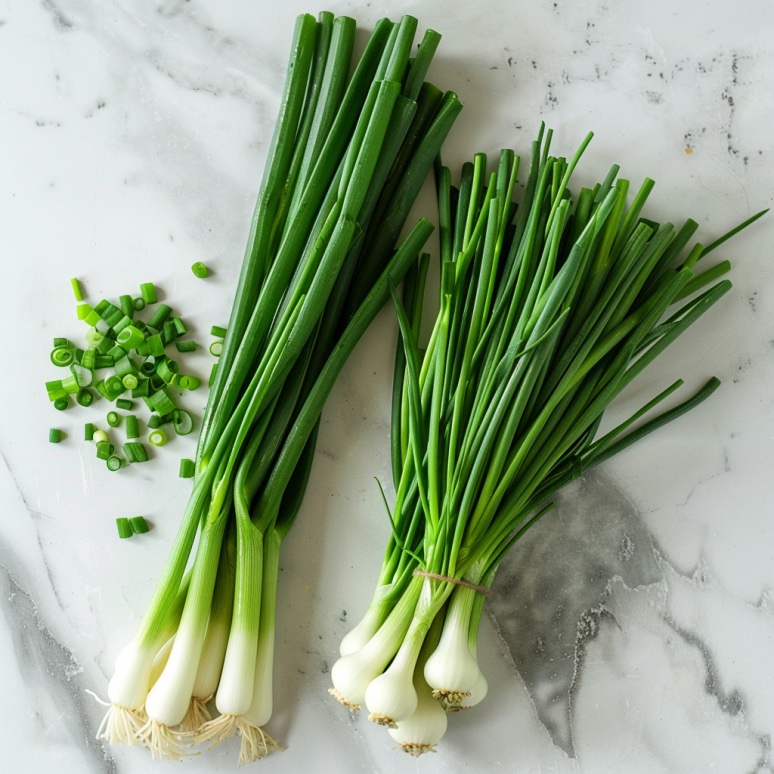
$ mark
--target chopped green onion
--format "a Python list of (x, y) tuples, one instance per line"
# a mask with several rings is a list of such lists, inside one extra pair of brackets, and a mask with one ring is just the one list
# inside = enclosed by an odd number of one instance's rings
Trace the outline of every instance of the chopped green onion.
[(123, 465), (121, 458), (115, 455), (110, 455), (106, 461), (106, 465), (109, 470), (114, 472), (120, 470)]
[(146, 340), (150, 353), (154, 358), (164, 356), (165, 352), (165, 346), (161, 335), (157, 333), (149, 336)]
[(134, 324), (130, 324), (122, 329), (117, 335), (116, 340), (123, 348), (127, 350), (136, 348), (142, 344), (146, 340), (143, 332)]
[(103, 430), (97, 429), (93, 429), (93, 439), (95, 443), (105, 443), (109, 442), (109, 437), (107, 433)]
[(132, 318), (135, 311), (133, 300), (131, 295), (125, 294), (119, 296), (119, 304), (122, 311), (125, 316)]
[(225, 338), (228, 330), (224, 327), (216, 325), (211, 326), (211, 335), (218, 338)]
[[(137, 382), (136, 386), (131, 388), (133, 398), (146, 397), (149, 393), (149, 381), (146, 377)], [(126, 380), (130, 378), (134, 379), (138, 378), (132, 375), (128, 375), (123, 379), (126, 386)]]
[(59, 443), (62, 439), (62, 432), (57, 428), (51, 428), (49, 432), (49, 443)]
[(84, 438), (87, 442), (93, 440), (95, 431), (94, 425), (91, 423), (85, 423), (84, 430)]
[[(139, 383), (138, 377), (133, 373), (126, 373), (122, 378), (122, 383), (124, 387), (128, 390), (135, 390)], [(132, 406), (131, 401), (125, 399), (121, 399), (124, 404), (129, 404), (129, 409)], [(118, 406), (123, 408), (125, 406)]]
[(149, 526), (146, 521), (144, 517), (140, 516), (130, 517), (130, 522), (133, 530), (135, 534), (143, 534), (149, 532)]
[(133, 402), (130, 400), (121, 398), (116, 401), (116, 407), (122, 410), (131, 410), (133, 407)]
[(140, 285), (141, 296), (144, 304), (152, 304), (157, 302), (157, 295), (155, 287), (153, 283), (148, 282)]
[(76, 394), (80, 388), (77, 377), (71, 373), (71, 375), (66, 377), (62, 380), (62, 386), (66, 393), (71, 394)]
[(135, 415), (131, 414), (126, 416), (125, 423), (125, 432), (128, 439), (138, 438), (140, 436), (138, 419)]
[(76, 315), (78, 320), (85, 321), (89, 315), (93, 310), (90, 304), (86, 303), (81, 303), (76, 306)]
[(207, 267), (202, 261), (198, 261), (193, 264), (191, 268), (194, 275), (198, 278), (206, 278), (210, 272)]
[(53, 404), (56, 410), (65, 410), (69, 408), (70, 404), (69, 397), (62, 397), (55, 399)]
[(83, 294), (81, 286), (79, 281), (76, 277), (71, 279), (71, 284), (74, 295), (76, 301), (79, 302), (83, 301)]
[(189, 412), (181, 409), (175, 409), (172, 413), (172, 420), (175, 430), (178, 435), (187, 435), (193, 430), (193, 420)]
[(159, 304), (151, 317), (147, 322), (148, 327), (160, 330), (172, 310), (167, 304)]
[(116, 519), (116, 525), (119, 537), (122, 539), (133, 537), (134, 532), (133, 528), (128, 518), (120, 517)]
[(97, 458), (99, 459), (106, 460), (114, 454), (115, 448), (113, 444), (108, 441), (98, 441), (96, 445), (97, 449)]
[(121, 416), (114, 411), (109, 411), (106, 418), (108, 423), (112, 427), (118, 427), (121, 422)]
[(167, 358), (159, 363), (155, 373), (165, 382), (169, 384), (172, 380), (172, 377), (179, 373), (179, 367), (176, 361)]
[(151, 409), (155, 410), (159, 415), (171, 414), (176, 408), (173, 402), (164, 388), (163, 386), (151, 394), (146, 400)]
[(171, 321), (175, 328), (175, 330), (178, 336), (181, 336), (188, 332), (184, 322), (179, 316), (174, 316)]
[(55, 366), (62, 367), (66, 367), (73, 363), (74, 359), (74, 350), (68, 346), (58, 346), (52, 350), (50, 357), (51, 361)]
[(94, 369), (98, 370), (111, 367), (115, 364), (112, 356), (106, 353), (100, 353), (95, 353), (94, 365)]
[(178, 352), (188, 352), (195, 351), (197, 346), (195, 341), (191, 340), (186, 340), (182, 341), (179, 339), (175, 339), (175, 346)]
[(52, 380), (45, 383), (46, 390), (50, 401), (55, 401), (59, 398), (66, 397), (67, 393), (62, 384), (62, 380)]
[(141, 311), (145, 308), (146, 302), (142, 297), (137, 297), (133, 299), (133, 306), (136, 311)]
[(166, 433), (163, 429), (160, 428), (153, 430), (149, 433), (148, 438), (149, 443), (155, 446), (164, 446), (167, 442), (167, 437)]
[(96, 353), (92, 348), (83, 352), (80, 364), (81, 366), (90, 370), (95, 370), (96, 364)]
[(213, 356), (218, 357), (221, 355), (223, 344), (223, 340), (216, 340), (210, 344), (209, 349), (210, 352)]
[(195, 471), (195, 464), (193, 460), (186, 458), (180, 459), (179, 476), (181, 478), (190, 478), (194, 477)]
[(83, 407), (87, 407), (93, 404), (94, 400), (94, 393), (87, 388), (81, 388), (76, 394), (76, 402)]
[(142, 443), (133, 441), (125, 443), (123, 448), (126, 456), (129, 462), (144, 462), (148, 460), (147, 451)]

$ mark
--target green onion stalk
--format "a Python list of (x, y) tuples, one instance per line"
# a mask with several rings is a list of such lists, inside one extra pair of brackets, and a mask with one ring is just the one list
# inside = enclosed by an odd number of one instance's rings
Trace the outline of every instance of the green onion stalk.
[[(463, 166), (458, 188), (452, 189), (450, 169), (436, 164), (440, 235), (440, 296), (436, 319), (423, 352), (419, 340), (427, 261), (420, 262), (406, 277), (402, 299), (392, 289), (402, 340), (395, 361), (391, 444), (394, 497), (392, 509), (384, 498), (392, 528), (375, 591), (362, 621), (344, 637), (332, 675), (332, 694), (351, 709), (366, 704), (372, 721), (388, 726), (403, 748), (414, 756), (433, 749), (447, 728), (427, 701), (428, 689), (442, 710), (472, 707), (484, 698), (488, 689), (477, 660), (477, 637), (485, 595), (506, 552), (551, 508), (550, 499), (559, 488), (707, 398), (720, 384), (714, 376), (689, 398), (653, 417), (653, 411), (683, 383), (672, 383), (627, 420), (601, 435), (598, 431), (606, 408), (643, 369), (729, 290), (726, 262), (706, 269), (698, 262), (724, 240), (685, 251), (698, 225), (690, 219), (681, 227), (649, 220), (641, 213), (654, 183), (648, 178), (633, 196), (615, 165), (600, 183), (571, 194), (570, 181), (590, 134), (570, 160), (550, 154), (551, 132), (542, 128), (531, 149), (529, 167), (518, 207), (513, 200), (521, 163), (512, 151), (503, 150), (491, 174), (482, 153)], [(428, 633), (438, 629), (437, 640), (428, 651)]]
[(353, 63), (356, 21), (322, 12), (317, 19), (304, 13), (297, 21), (279, 114), (250, 231), (233, 306), (198, 439), (193, 489), (168, 561), (136, 636), (119, 655), (108, 692), (112, 703), (99, 734), (103, 739), (148, 745), (155, 758), (180, 758), (196, 743), (217, 744), (237, 732), (242, 736), (241, 763), (259, 758), (278, 746), (263, 730), (272, 713), (272, 671), (280, 547), (299, 511), (314, 455), (319, 418), (334, 381), (363, 332), (390, 297), (391, 289), (414, 266), (433, 227), (425, 218), (416, 223), (396, 249), (410, 209), (462, 105), (453, 92), (443, 93), (424, 80), (440, 37), (429, 30), (415, 47), (417, 20), (406, 15), (400, 22), (378, 21), (360, 57)]

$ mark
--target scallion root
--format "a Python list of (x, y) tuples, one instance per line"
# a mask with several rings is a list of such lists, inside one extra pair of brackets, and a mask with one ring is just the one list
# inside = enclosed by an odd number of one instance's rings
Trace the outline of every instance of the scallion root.
[(337, 689), (333, 688), (329, 688), (328, 693), (336, 699), (340, 703), (355, 713), (361, 709), (361, 704), (351, 702), (345, 699)]
[(432, 752), (437, 752), (435, 745), (431, 744), (410, 743), (406, 742), (397, 746), (404, 752), (414, 757), (418, 757), (425, 753)]
[(140, 731), (148, 721), (143, 708), (135, 710), (113, 704), (108, 709), (96, 734), (96, 738), (106, 740), (109, 744), (124, 743), (131, 745), (142, 743), (139, 737)]
[(138, 738), (150, 751), (153, 759), (179, 761), (190, 752), (191, 734), (170, 727), (154, 719), (149, 719), (138, 733)]
[(282, 751), (282, 747), (259, 727), (241, 718), (237, 721), (241, 738), (240, 756), (238, 766), (245, 765), (258, 760), (270, 753)]
[(205, 698), (192, 697), (187, 712), (180, 725), (183, 732), (187, 733), (196, 734), (202, 726), (211, 720), (211, 715), (206, 705), (212, 699), (212, 695)]
[(228, 713), (218, 715), (215, 719), (210, 719), (200, 725), (196, 732), (193, 740), (195, 744), (210, 743), (208, 749), (212, 749), (233, 736), (236, 732), (238, 727), (238, 716)]

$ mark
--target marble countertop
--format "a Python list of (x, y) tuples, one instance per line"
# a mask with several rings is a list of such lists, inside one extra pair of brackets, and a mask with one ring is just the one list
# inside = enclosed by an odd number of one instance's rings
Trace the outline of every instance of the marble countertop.
[[(373, 476), (388, 480), (389, 374), (396, 335), (393, 315), (385, 310), (356, 350), (326, 408), (313, 476), (299, 521), (283, 547), (273, 734), (287, 749), (256, 764), (269, 772), (444, 772), (745, 774), (774, 771), (774, 673), (768, 660), (774, 649), (774, 263), (774, 220), (770, 216), (716, 252), (733, 262), (734, 290), (635, 384), (618, 406), (622, 415), (681, 375), (693, 386), (715, 373), (724, 383), (709, 402), (576, 483), (559, 497), (559, 508), (518, 545), (502, 569), (483, 622), (481, 662), (492, 688), (478, 710), (454, 716), (438, 753), (415, 761), (398, 752), (386, 734), (335, 705), (326, 693), (339, 639), (366, 606), (388, 529)], [(79, 439), (86, 410), (57, 414), (46, 402), (51, 336), (78, 334), (68, 279), (81, 276), (92, 297), (113, 296), (154, 280), (205, 340), (211, 323), (225, 323), (278, 102), (294, 17), (309, 4), (203, 0), (0, 0), (0, 232), (2, 239), (0, 314), (7, 350), (0, 411), (0, 657), (4, 665), (0, 728), (7, 773), (148, 772), (150, 760), (141, 748), (108, 748), (94, 738), (103, 710), (87, 691), (104, 697), (116, 654), (136, 628), (167, 554), (191, 482), (177, 478), (177, 460), (193, 453), (193, 438), (175, 439), (151, 465), (111, 475)], [(774, 174), (774, 8), (769, 0), (668, 2), (404, 0), (385, 5), (335, 1), (326, 9), (355, 16), (366, 29), (381, 15), (410, 13), (445, 36), (429, 78), (457, 92), (466, 105), (443, 156), (454, 167), (478, 151), (512, 147), (524, 154), (542, 119), (555, 129), (555, 147), (570, 152), (590, 129), (596, 134), (577, 175), (587, 179), (616, 161), (630, 180), (657, 179), (650, 212), (658, 219), (696, 218), (707, 241), (771, 203)], [(146, 514), (155, 528), (140, 540), (118, 541), (113, 520), (117, 511)], [(237, 746), (227, 744), (184, 765), (190, 771), (230, 771), (236, 764)], [(188, 269), (194, 260), (205, 260), (215, 273), (204, 283)], [(59, 447), (46, 442), (53, 424), (69, 433)], [(208, 358), (196, 354), (193, 366), (205, 374)]]

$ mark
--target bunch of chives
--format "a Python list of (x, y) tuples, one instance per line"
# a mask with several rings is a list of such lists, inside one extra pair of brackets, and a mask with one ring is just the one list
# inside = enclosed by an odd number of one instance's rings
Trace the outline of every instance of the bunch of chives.
[[(395, 245), (410, 208), (461, 106), (453, 92), (443, 93), (424, 80), (440, 36), (429, 30), (411, 56), (417, 20), (379, 21), (350, 77), (355, 21), (323, 12), (318, 21), (305, 13), (297, 21), (281, 107), (253, 219), (232, 310), (198, 440), (193, 490), (166, 566), (136, 636), (120, 654), (108, 690), (112, 704), (101, 729), (104, 739), (146, 744), (156, 758), (179, 758), (195, 741), (216, 744), (238, 731), (242, 737), (241, 763), (258, 758), (277, 746), (263, 730), (272, 712), (272, 663), (280, 546), (300, 508), (313, 457), (319, 416), (337, 375), (361, 334), (390, 296), (390, 289), (413, 266), (433, 226), (420, 219), (396, 251)], [(219, 715), (211, 720), (208, 704), (213, 697)]]
[(391, 518), (392, 529), (374, 596), (362, 621), (341, 641), (341, 657), (332, 669), (333, 694), (352, 709), (366, 703), (372, 721), (386, 725), (404, 750), (416, 756), (433, 749), (447, 729), (446, 712), (476, 705), (488, 689), (477, 662), (477, 637), (484, 596), (504, 555), (550, 507), (549, 498), (563, 485), (704, 400), (720, 383), (713, 377), (692, 397), (650, 419), (644, 417), (682, 385), (682, 380), (670, 385), (628, 420), (601, 436), (597, 435), (605, 409), (630, 382), (731, 287), (727, 279), (711, 284), (730, 267), (726, 261), (699, 273), (697, 262), (730, 235), (705, 248), (698, 244), (681, 258), (698, 225), (690, 219), (681, 228), (648, 220), (641, 213), (654, 183), (648, 179), (629, 202), (629, 181), (619, 178), (616, 165), (600, 183), (573, 196), (568, 184), (590, 135), (570, 161), (550, 154), (551, 133), (542, 129), (533, 146), (523, 197), (517, 208), (512, 199), (521, 159), (503, 150), (496, 170), (488, 176), (484, 154), (463, 166), (458, 190), (452, 190), (450, 170), (437, 164), (441, 262), (439, 310), (423, 355), (418, 338), (427, 261), (408, 275), (402, 301), (394, 294), (403, 342), (396, 359), (393, 396), (392, 459), (395, 495)]

